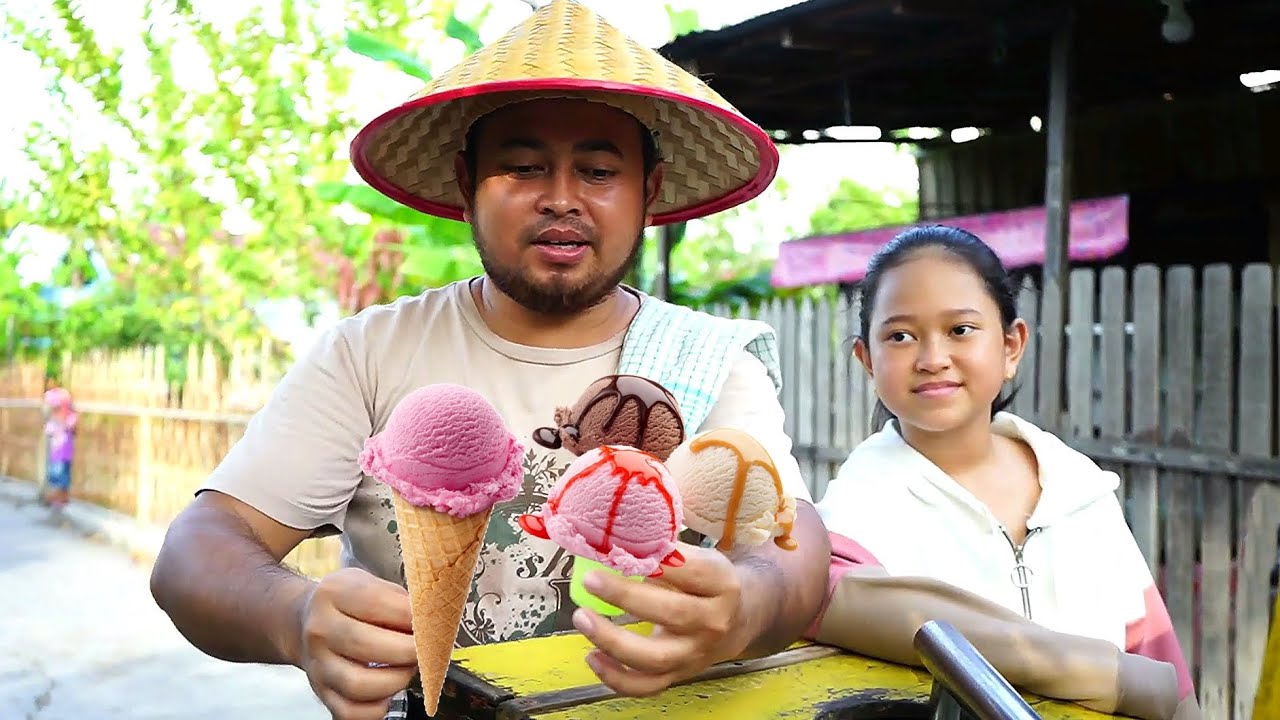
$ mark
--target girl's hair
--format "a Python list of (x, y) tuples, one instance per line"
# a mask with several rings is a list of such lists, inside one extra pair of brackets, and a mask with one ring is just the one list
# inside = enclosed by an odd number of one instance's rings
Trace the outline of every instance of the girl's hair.
[[(951, 255), (978, 275), (990, 296), (999, 308), (1003, 328), (1007, 331), (1018, 317), (1012, 280), (996, 253), (974, 234), (958, 228), (942, 225), (930, 225), (910, 228), (897, 235), (871, 258), (860, 286), (861, 307), (859, 317), (861, 340), (869, 347), (868, 330), (876, 296), (884, 273), (911, 259), (922, 251), (935, 248)], [(883, 427), (886, 422), (897, 419), (878, 398), (872, 416), (873, 433)], [(1012, 392), (993, 401), (991, 409), (992, 416), (1009, 406), (1017, 392), (1016, 387)]]

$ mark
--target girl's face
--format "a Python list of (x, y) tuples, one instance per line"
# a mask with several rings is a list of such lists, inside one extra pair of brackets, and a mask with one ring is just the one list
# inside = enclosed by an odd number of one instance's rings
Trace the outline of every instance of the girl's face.
[(991, 405), (1006, 381), (1013, 378), (1026, 343), (1027, 325), (1019, 319), (1006, 331), (996, 302), (988, 292), (981, 278), (961, 261), (941, 251), (924, 251), (882, 274), (864, 341), (858, 342), (854, 350), (872, 378), (878, 397), (902, 424), (930, 432), (948, 432), (978, 421), (989, 422)]

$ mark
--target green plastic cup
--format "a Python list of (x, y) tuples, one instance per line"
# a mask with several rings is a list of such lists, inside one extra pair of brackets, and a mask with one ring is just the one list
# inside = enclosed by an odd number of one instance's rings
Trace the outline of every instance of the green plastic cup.
[(574, 563), (571, 575), (570, 594), (571, 598), (578, 606), (589, 608), (607, 617), (622, 615), (625, 611), (605, 602), (592, 594), (582, 585), (586, 573), (595, 570), (624, 577), (629, 580), (638, 582), (643, 581), (643, 577), (626, 576), (619, 572), (599, 562), (578, 556), (574, 556)]

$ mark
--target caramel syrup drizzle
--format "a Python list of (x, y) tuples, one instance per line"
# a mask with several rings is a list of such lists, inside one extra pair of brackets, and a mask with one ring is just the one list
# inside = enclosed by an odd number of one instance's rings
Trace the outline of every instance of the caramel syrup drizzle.
[(670, 533), (674, 536), (677, 531), (673, 497), (662, 482), (662, 475), (657, 466), (659, 462), (656, 458), (641, 451), (618, 449), (606, 445), (599, 448), (602, 455), (601, 459), (568, 479), (554, 498), (549, 499), (548, 503), (552, 512), (557, 512), (561, 501), (575, 482), (606, 465), (612, 465), (611, 476), (618, 481), (608, 513), (608, 520), (600, 543), (591, 545), (603, 554), (608, 554), (612, 548), (613, 529), (620, 505), (627, 489), (633, 483), (640, 485), (653, 485), (666, 503), (670, 522)]
[[(728, 503), (723, 536), (715, 546), (724, 553), (733, 547), (736, 534), (736, 520), (745, 491), (748, 473), (752, 465), (764, 468), (772, 478), (778, 499), (777, 512), (779, 516), (786, 510), (781, 479), (770, 457), (756, 442), (736, 442), (727, 438), (713, 436), (696, 439), (690, 444), (690, 450), (695, 453), (709, 447), (722, 447), (730, 449), (738, 459), (735, 480)], [(794, 523), (789, 521), (780, 523), (782, 534), (774, 539), (775, 544), (786, 550), (794, 550), (798, 545), (791, 535)]]

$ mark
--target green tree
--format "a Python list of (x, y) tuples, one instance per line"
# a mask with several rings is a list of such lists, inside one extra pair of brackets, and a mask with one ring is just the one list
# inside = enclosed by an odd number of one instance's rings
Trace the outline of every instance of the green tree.
[(0, 362), (15, 356), (28, 356), (41, 350), (31, 341), (45, 337), (53, 320), (53, 308), (40, 294), (41, 286), (23, 283), (17, 269), (23, 253), (0, 246)]
[[(37, 175), (21, 192), (30, 200), (15, 212), (18, 220), (62, 234), (72, 241), (61, 280), (70, 282), (92, 252), (104, 257), (112, 282), (91, 302), (67, 308), (63, 327), (52, 330), (61, 345), (112, 346), (129, 342), (209, 340), (220, 346), (263, 332), (252, 311), (258, 300), (298, 296), (313, 305), (373, 284), (383, 300), (398, 278), (453, 272), (466, 261), (451, 250), (433, 255), (423, 230), (387, 232), (377, 224), (345, 223), (334, 214), (334, 189), (351, 170), (344, 151), (359, 122), (346, 100), (351, 78), (350, 50), (385, 38), (428, 37), (422, 26), (445, 27), (453, 37), (476, 38), (473, 29), (453, 16), (453, 3), (412, 4), (406, 0), (355, 0), (345, 3), (343, 22), (335, 26), (316, 3), (289, 0), (253, 7), (230, 27), (213, 25), (208, 3), (147, 1), (142, 32), (126, 47), (109, 47), (85, 19), (80, 3), (54, 0), (49, 10), (35, 16), (8, 14), (0, 19), (0, 32), (39, 59), (61, 108), (29, 129), (25, 148)], [(243, 231), (229, 232), (228, 218), (242, 217)]]
[[(250, 308), (259, 299), (309, 292), (311, 277), (278, 269), (298, 266), (306, 245), (330, 229), (316, 199), (302, 188), (298, 178), (335, 176), (342, 171), (337, 152), (350, 125), (331, 98), (345, 91), (347, 71), (331, 61), (340, 45), (325, 39), (313, 9), (285, 0), (273, 11), (255, 7), (228, 32), (216, 28), (189, 2), (179, 0), (164, 8), (151, 1), (144, 5), (144, 29), (133, 48), (107, 47), (71, 0), (53, 0), (50, 13), (34, 19), (7, 14), (3, 31), (42, 62), (62, 111), (30, 128), (25, 149), (38, 171), (24, 220), (69, 237), (72, 247), (64, 267), (84, 267), (88, 252), (101, 254), (112, 276), (112, 302), (166, 308), (169, 325), (199, 328), (197, 334), (224, 345), (257, 328)], [(264, 229), (236, 236), (224, 229), (227, 214), (242, 214)], [(182, 74), (172, 62), (182, 54), (200, 58)], [(129, 74), (122, 60), (126, 49), (140, 51)]]
[(811, 217), (810, 235), (826, 235), (887, 226), (910, 224), (918, 220), (918, 199), (896, 190), (876, 191), (847, 178), (841, 181), (826, 204), (815, 211)]
[[(346, 244), (335, 252), (322, 252), (319, 257), (337, 270), (336, 292), (340, 310), (349, 314), (401, 295), (439, 286), (482, 271), (467, 224), (421, 213), (393, 201), (363, 182), (328, 181), (317, 184), (316, 196), (327, 203), (360, 211), (371, 219), (363, 229), (347, 234)], [(347, 32), (345, 46), (350, 51), (387, 64), (425, 83), (432, 78), (430, 63), (392, 41), (371, 33)], [(432, 19), (446, 37), (462, 42), (467, 55), (477, 50), (483, 45), (475, 29), (485, 19), (491, 6), (486, 4), (477, 15), (464, 22), (455, 15), (453, 3), (438, 3), (433, 9)], [(362, 242), (365, 236), (373, 238), (371, 243)]]

